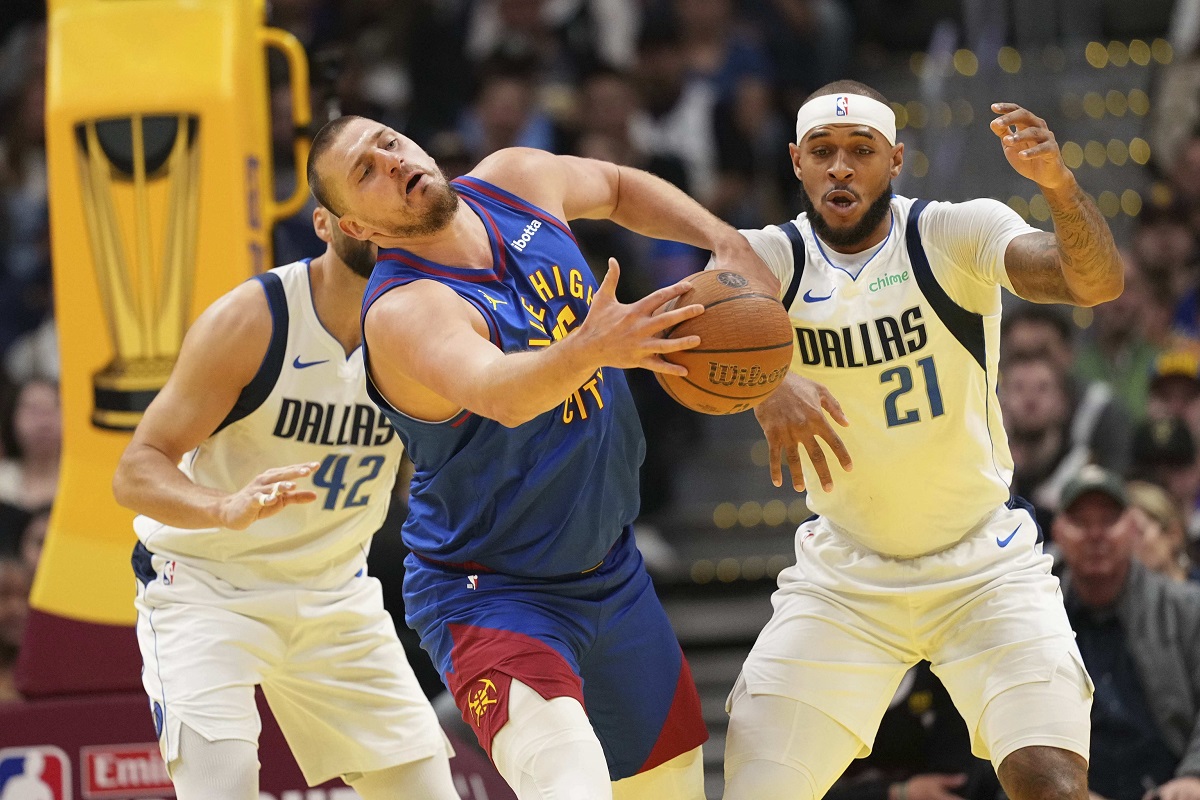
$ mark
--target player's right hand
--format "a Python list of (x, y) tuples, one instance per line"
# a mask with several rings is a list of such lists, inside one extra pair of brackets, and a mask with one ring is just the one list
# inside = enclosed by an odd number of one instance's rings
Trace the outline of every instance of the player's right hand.
[(795, 491), (802, 492), (807, 488), (798, 448), (803, 445), (825, 492), (832, 490), (833, 482), (826, 456), (818, 438), (823, 439), (832, 450), (844, 470), (849, 472), (853, 467), (852, 460), (843, 442), (829, 422), (830, 417), (843, 427), (849, 427), (849, 422), (837, 401), (825, 386), (789, 371), (780, 386), (753, 410), (768, 442), (771, 478), (775, 486), (782, 486), (782, 457), (786, 458)]
[(702, 314), (704, 308), (700, 303), (663, 311), (666, 304), (687, 292), (692, 286), (685, 280), (658, 290), (631, 304), (621, 304), (615, 296), (620, 272), (616, 259), (610, 257), (608, 271), (595, 296), (584, 323), (572, 334), (580, 337), (580, 344), (592, 350), (599, 365), (625, 369), (638, 367), (666, 374), (687, 375), (686, 367), (670, 363), (661, 358), (662, 354), (694, 348), (701, 342), (698, 336), (666, 338), (660, 334), (672, 327)]
[(257, 476), (239, 491), (226, 497), (221, 503), (218, 515), (223, 527), (235, 530), (244, 530), (257, 521), (274, 515), (289, 505), (312, 502), (318, 498), (314, 491), (298, 489), (295, 481), (311, 474), (320, 466), (319, 462), (308, 462), (289, 466), (270, 469)]

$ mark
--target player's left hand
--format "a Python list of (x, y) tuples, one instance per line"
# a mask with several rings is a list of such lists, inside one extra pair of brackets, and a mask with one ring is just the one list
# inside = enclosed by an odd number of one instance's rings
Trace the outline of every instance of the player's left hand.
[(1190, 776), (1183, 776), (1169, 781), (1147, 792), (1143, 800), (1180, 800), (1200, 800), (1200, 777)]
[(1022, 176), (1032, 180), (1044, 189), (1054, 190), (1069, 185), (1074, 179), (1073, 174), (1063, 161), (1058, 143), (1044, 120), (1018, 105), (1011, 103), (994, 103), (991, 107), (992, 111), (1000, 115), (990, 123), (991, 130), (1001, 139), (1004, 155), (1012, 167)]
[(823, 439), (833, 452), (844, 470), (850, 471), (853, 466), (851, 457), (829, 421), (830, 417), (845, 428), (850, 425), (837, 401), (825, 386), (790, 371), (779, 387), (754, 410), (768, 442), (771, 478), (775, 486), (782, 486), (781, 457), (786, 457), (794, 489), (799, 493), (806, 488), (798, 447), (803, 445), (816, 471), (823, 489), (828, 492), (832, 489), (833, 482), (826, 456), (818, 438)]

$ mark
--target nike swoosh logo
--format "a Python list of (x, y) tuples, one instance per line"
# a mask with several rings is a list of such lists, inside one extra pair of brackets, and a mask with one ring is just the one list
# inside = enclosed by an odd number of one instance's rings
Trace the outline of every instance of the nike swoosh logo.
[(328, 362), (328, 359), (308, 362), (302, 362), (298, 355), (293, 362), (293, 366), (297, 369), (303, 369)]
[(803, 296), (803, 300), (808, 303), (820, 302), (831, 298), (833, 294), (832, 290), (828, 295), (821, 297), (817, 296), (813, 296), (811, 290), (807, 290)]
[(1007, 546), (1013, 538), (1021, 526), (1019, 524), (1006, 538), (1002, 539), (998, 537), (996, 539), (998, 546), (1002, 548)]

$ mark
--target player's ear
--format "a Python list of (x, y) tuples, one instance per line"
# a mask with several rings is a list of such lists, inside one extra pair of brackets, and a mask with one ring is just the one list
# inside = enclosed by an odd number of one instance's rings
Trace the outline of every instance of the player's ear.
[(801, 151), (799, 146), (794, 143), (789, 143), (789, 153), (793, 167), (794, 173), (799, 180), (803, 181), (801, 164), (800, 159)]
[(338, 226), (341, 231), (349, 237), (361, 241), (367, 241), (372, 233), (368, 229), (356, 220), (349, 216), (345, 216), (338, 219)]
[(313, 223), (314, 231), (321, 241), (328, 244), (332, 238), (332, 216), (329, 211), (322, 206), (318, 205), (313, 212)]
[(892, 155), (892, 162), (890, 170), (891, 179), (897, 178), (902, 170), (904, 158), (904, 143), (899, 143), (893, 148)]

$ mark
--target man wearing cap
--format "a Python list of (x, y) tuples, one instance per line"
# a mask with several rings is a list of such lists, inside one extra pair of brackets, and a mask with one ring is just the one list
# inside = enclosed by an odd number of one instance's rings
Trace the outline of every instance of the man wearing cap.
[[(1091, 306), (1120, 295), (1123, 266), (1104, 218), (1076, 182), (1045, 122), (1016, 104), (996, 103), (991, 127), (1010, 166), (1039, 185), (1053, 215), (1055, 233), (1036, 230), (998, 201), (934, 202), (895, 196), (890, 185), (903, 169), (904, 146), (897, 143), (895, 113), (881, 94), (862, 84), (843, 80), (820, 89), (800, 107), (791, 158), (807, 211), (781, 226), (742, 232), (778, 279), (799, 340), (791, 376), (756, 412), (767, 436), (774, 482), (781, 483), (781, 453), (798, 490), (820, 475), (806, 501), (817, 515), (797, 531), (797, 565), (780, 573), (773, 611), (729, 697), (731, 716), (726, 757), (726, 800), (819, 799), (853, 759), (869, 752), (885, 706), (908, 667), (928, 659), (966, 721), (975, 755), (991, 760), (1011, 800), (1085, 800), (1091, 690), (1029, 505), (1010, 495), (1013, 467), (996, 394), (1002, 286), (1030, 301)], [(824, 446), (830, 446), (847, 472), (830, 481)], [(901, 785), (890, 800), (910, 800)], [(835, 434), (830, 418), (846, 427)]]
[(1089, 464), (1063, 489), (1063, 511), (1054, 523), (1054, 536), (1066, 565), (1063, 580), (1066, 608), (1085, 663), (1097, 687), (1092, 708), (1090, 792), (1108, 800), (1139, 800), (1151, 796), (1163, 800), (1198, 800), (1200, 791), (1200, 589), (1153, 572), (1134, 557), (1137, 531), (1130, 515), (1128, 491), (1116, 474)]
[(1158, 355), (1153, 363), (1148, 390), (1147, 416), (1157, 419), (1175, 417), (1182, 419), (1187, 423), (1194, 439), (1200, 435), (1200, 345), (1182, 343), (1178, 346)]

